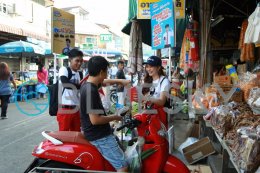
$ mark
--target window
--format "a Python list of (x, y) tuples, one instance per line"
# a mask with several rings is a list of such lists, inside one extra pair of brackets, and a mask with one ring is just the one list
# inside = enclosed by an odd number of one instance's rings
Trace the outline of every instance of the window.
[(5, 3), (1, 3), (0, 1), (0, 13), (4, 14), (8, 14), (7, 9), (7, 5)]
[(90, 43), (95, 46), (97, 45), (97, 39), (92, 37), (87, 37), (86, 39), (86, 43)]
[(3, 2), (2, 9), (3, 7), (2, 12), (6, 14), (7, 13), (6, 4), (4, 3)]

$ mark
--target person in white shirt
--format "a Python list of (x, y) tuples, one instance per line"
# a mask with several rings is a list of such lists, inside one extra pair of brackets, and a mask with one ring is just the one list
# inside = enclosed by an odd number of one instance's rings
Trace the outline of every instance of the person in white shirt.
[(62, 108), (58, 110), (57, 116), (57, 120), (59, 125), (59, 130), (62, 131), (80, 131), (80, 122), (79, 101), (79, 97), (80, 81), (83, 77), (83, 73), (79, 71), (83, 61), (83, 54), (80, 50), (76, 49), (71, 49), (68, 54), (70, 63), (70, 67), (64, 67), (60, 68), (59, 73), (59, 83), (62, 84), (62, 88), (61, 86), (62, 91), (61, 100)]
[(111, 79), (115, 79), (116, 75), (118, 70), (116, 66), (113, 64), (111, 68)]
[(165, 48), (170, 47), (171, 47), (172, 42), (173, 40), (173, 35), (174, 37), (173, 31), (174, 30), (170, 29), (169, 24), (166, 24), (165, 27), (165, 33), (163, 34), (164, 46)]
[(146, 75), (144, 78), (144, 83), (150, 84), (153, 83), (152, 87), (147, 88), (143, 88), (143, 94), (146, 94), (143, 98), (144, 101), (146, 101), (151, 104), (153, 109), (157, 109), (159, 117), (162, 122), (166, 127), (167, 129), (167, 116), (163, 109), (166, 105), (168, 99), (167, 98), (167, 94), (169, 93), (170, 87), (170, 83), (168, 79), (165, 75), (163, 71), (162, 62), (160, 58), (156, 56), (152, 56), (147, 59), (147, 60), (145, 68), (146, 70)]

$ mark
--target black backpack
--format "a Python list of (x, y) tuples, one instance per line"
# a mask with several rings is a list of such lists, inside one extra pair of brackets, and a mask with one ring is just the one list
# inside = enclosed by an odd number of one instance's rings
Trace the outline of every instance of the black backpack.
[[(49, 94), (49, 99), (50, 97), (49, 104), (49, 115), (52, 116), (56, 116), (57, 114), (59, 105), (58, 104), (58, 99), (59, 85), (59, 81), (59, 80), (55, 82), (57, 83), (48, 86)], [(67, 67), (68, 73), (68, 79), (70, 80), (72, 77), (72, 72), (70, 68), (71, 67)], [(83, 78), (83, 73), (81, 71), (79, 73), (81, 81)], [(63, 90), (62, 95), (64, 91), (65, 90)]]

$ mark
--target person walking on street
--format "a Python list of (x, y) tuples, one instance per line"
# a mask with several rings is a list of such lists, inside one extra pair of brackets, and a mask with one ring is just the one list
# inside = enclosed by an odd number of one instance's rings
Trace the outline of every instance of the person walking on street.
[(115, 79), (116, 75), (118, 70), (116, 66), (113, 64), (111, 68), (111, 79)]
[[(124, 97), (125, 99), (124, 92), (124, 86), (119, 84), (118, 83), (117, 88), (118, 104), (123, 105), (124, 105)], [(124, 62), (122, 61), (118, 61), (118, 70), (116, 74), (116, 79), (126, 79), (125, 75), (123, 69), (124, 71)]]
[(48, 71), (45, 69), (43, 64), (39, 64), (37, 74), (38, 83), (37, 86), (38, 89), (37, 90), (38, 94), (39, 92), (41, 97), (42, 96), (44, 98), (46, 97), (45, 94), (47, 91), (47, 86), (45, 85), (48, 85)]
[(81, 66), (83, 62), (83, 52), (77, 49), (72, 49), (68, 54), (70, 65), (69, 67), (64, 67), (60, 68), (59, 73), (59, 81), (62, 85), (61, 89), (61, 100), (62, 108), (58, 109), (57, 118), (58, 123), (60, 132), (61, 131), (80, 131), (80, 122), (79, 101), (79, 97), (80, 81), (83, 77), (83, 73), (79, 71)]
[(11, 81), (15, 90), (16, 88), (16, 83), (14, 81), (13, 77), (10, 72), (9, 69), (8, 65), (4, 62), (1, 62), (0, 65), (0, 90), (1, 108), (1, 119), (7, 119), (7, 111), (9, 100), (10, 95), (11, 97), (12, 92), (10, 84)]
[(89, 71), (89, 77), (86, 83), (83, 84), (80, 90), (80, 96), (81, 94), (80, 103), (80, 113), (83, 133), (86, 139), (99, 150), (103, 157), (119, 172), (128, 172), (128, 166), (125, 155), (121, 148), (120, 148), (115, 136), (112, 131), (109, 122), (122, 120), (122, 117), (119, 115), (107, 115), (102, 104), (101, 99), (99, 93), (99, 88), (107, 77), (108, 69), (109, 64), (105, 58), (100, 56), (93, 56), (89, 61), (88, 67)]

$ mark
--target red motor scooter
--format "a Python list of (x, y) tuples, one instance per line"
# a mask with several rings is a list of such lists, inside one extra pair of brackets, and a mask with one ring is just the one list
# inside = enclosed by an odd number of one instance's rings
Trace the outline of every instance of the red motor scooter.
[[(106, 159), (105, 160), (98, 150), (85, 139), (83, 134), (79, 132), (63, 131), (57, 131), (55, 132), (42, 132), (42, 134), (47, 140), (43, 141), (33, 150), (32, 155), (36, 157), (32, 163), (29, 166), (25, 172), (26, 173), (37, 167), (59, 168), (102, 171), (116, 171)], [(142, 161), (141, 173), (158, 173), (162, 172), (167, 173), (188, 173), (190, 172), (183, 162), (173, 156), (168, 154), (168, 142), (166, 138), (167, 133), (156, 115), (138, 114), (133, 118), (128, 118), (122, 126), (116, 129), (120, 130), (126, 127), (130, 129), (137, 127), (138, 136), (143, 137), (145, 141), (142, 148), (142, 152), (152, 148), (156, 151)], [(54, 172), (56, 171), (50, 171), (36, 170), (40, 173)], [(62, 171), (63, 173), (67, 171)]]

